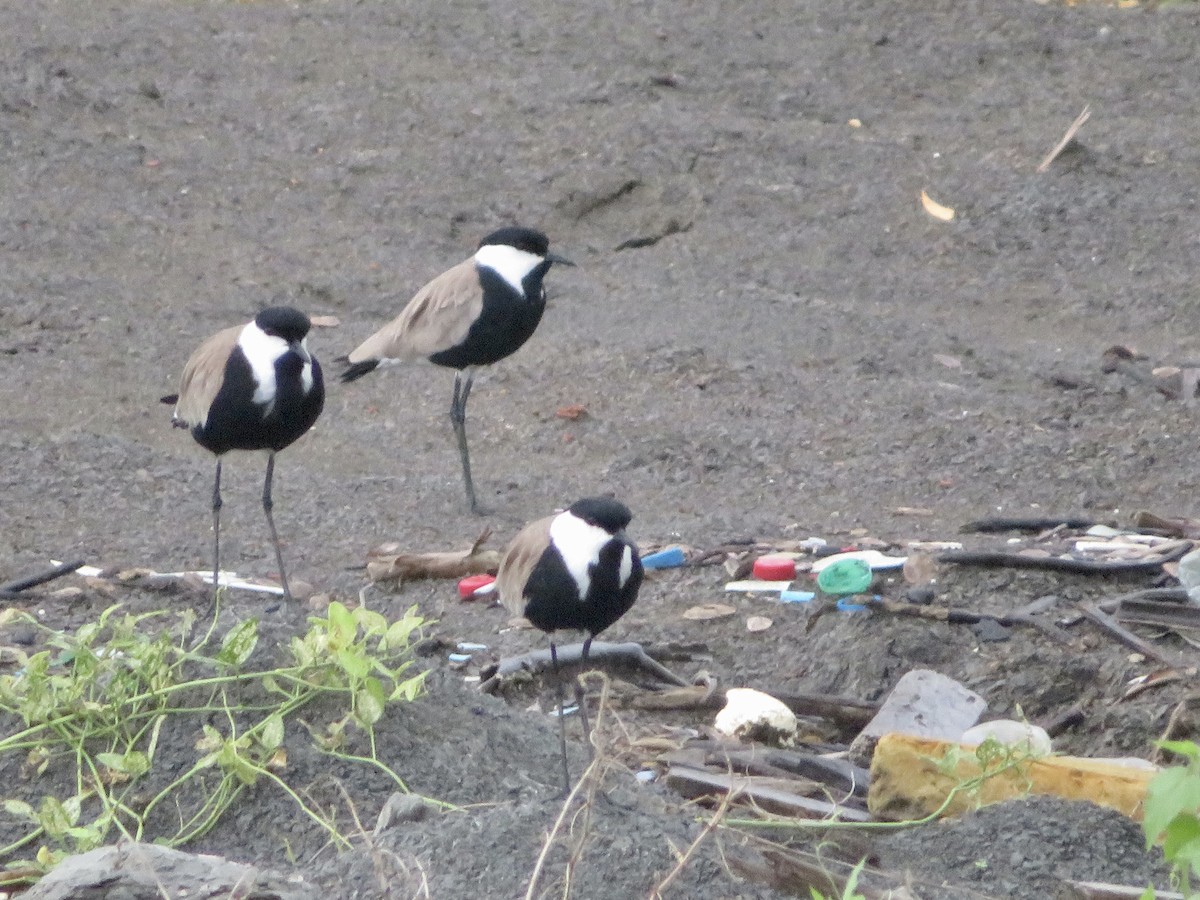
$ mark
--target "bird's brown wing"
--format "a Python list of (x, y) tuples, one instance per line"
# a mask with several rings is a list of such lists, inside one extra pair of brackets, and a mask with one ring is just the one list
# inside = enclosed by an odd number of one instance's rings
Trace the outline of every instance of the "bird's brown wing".
[(524, 589), (533, 569), (549, 545), (550, 526), (555, 517), (549, 516), (526, 525), (513, 539), (507, 547), (497, 574), (496, 591), (502, 603), (515, 616), (524, 615), (525, 604)]
[(194, 352), (185, 365), (180, 384), (178, 399), (173, 416), (174, 420), (190, 427), (203, 426), (206, 422), (209, 410), (223, 383), (227, 361), (235, 347), (244, 325), (222, 330), (209, 338)]
[(368, 338), (347, 357), (350, 363), (388, 359), (395, 360), (424, 358), (454, 346), (463, 340), (482, 310), (482, 291), (473, 257), (442, 273), (422, 288), (395, 319)]

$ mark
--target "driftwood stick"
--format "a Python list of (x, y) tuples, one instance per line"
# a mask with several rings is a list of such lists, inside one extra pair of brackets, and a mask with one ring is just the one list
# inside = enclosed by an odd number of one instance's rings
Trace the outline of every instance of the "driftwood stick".
[(74, 572), (85, 564), (84, 559), (58, 565), (51, 569), (40, 574), (14, 580), (0, 585), (0, 597), (7, 597), (14, 596), (20, 592), (32, 587), (40, 585)]
[[(1062, 900), (1138, 900), (1146, 895), (1146, 888), (1107, 883), (1066, 880), (1057, 896)], [(1177, 892), (1157, 890), (1157, 887), (1152, 895), (1158, 900), (1185, 900), (1184, 895)]]
[(1153, 658), (1166, 665), (1175, 666), (1179, 662), (1178, 658), (1168, 654), (1164, 651), (1125, 628), (1093, 604), (1081, 603), (1077, 606), (1085, 616), (1123, 643), (1148, 657)]
[(1158, 570), (1163, 564), (1179, 559), (1192, 548), (1188, 545), (1182, 545), (1151, 559), (1103, 561), (1055, 557), (1038, 557), (1003, 551), (945, 551), (937, 556), (937, 561), (985, 567), (1031, 568), (1087, 574), (1104, 574), (1146, 572)]
[[(783, 773), (821, 783), (839, 793), (865, 798), (870, 782), (870, 772), (844, 759), (756, 745), (722, 746), (716, 741), (698, 740), (689, 743), (683, 752), (696, 751), (703, 753), (705, 764), (746, 770), (754, 774), (770, 774)], [(751, 767), (759, 764), (772, 771), (752, 772)]]
[(1010, 627), (1019, 625), (1036, 629), (1056, 641), (1067, 645), (1071, 644), (1071, 636), (1065, 631), (1050, 623), (1039, 620), (1030, 615), (1020, 611), (1008, 614), (991, 614), (970, 610), (956, 609), (915, 604), (883, 598), (871, 601), (870, 606), (893, 614), (955, 624), (973, 625), (987, 619), (993, 620), (1002, 625)]
[(961, 526), (959, 531), (963, 533), (995, 533), (1011, 531), (1039, 532), (1059, 527), (1074, 529), (1086, 529), (1098, 524), (1102, 524), (1093, 519), (1078, 517), (1065, 516), (1061, 517), (991, 517), (969, 522)]
[(1117, 611), (1124, 602), (1145, 600), (1165, 602), (1186, 603), (1189, 599), (1187, 592), (1184, 588), (1150, 588), (1120, 595), (1101, 602), (1096, 607), (1109, 614)]
[(1116, 613), (1116, 617), (1121, 623), (1150, 625), (1160, 627), (1194, 629), (1200, 628), (1200, 607), (1191, 604), (1167, 603), (1148, 600), (1128, 599), (1121, 603)]
[(871, 821), (872, 817), (864, 810), (793, 794), (774, 785), (763, 785), (752, 776), (721, 775), (685, 766), (671, 766), (665, 778), (669, 786), (688, 799), (732, 794), (734, 802), (751, 803), (761, 809), (779, 814), (808, 819), (827, 819), (840, 821), (861, 822)]
[[(689, 686), (686, 681), (647, 655), (639, 643), (631, 642), (621, 643), (595, 642), (591, 645), (587, 662), (589, 666), (599, 666), (612, 665), (632, 667), (648, 673), (659, 681), (679, 687)], [(503, 658), (481, 685), (481, 690), (493, 693), (500, 681), (518, 672), (525, 671), (536, 673), (552, 670), (553, 664), (549, 649), (542, 649), (519, 656)], [(580, 665), (582, 658), (582, 643), (555, 646), (560, 669)]]

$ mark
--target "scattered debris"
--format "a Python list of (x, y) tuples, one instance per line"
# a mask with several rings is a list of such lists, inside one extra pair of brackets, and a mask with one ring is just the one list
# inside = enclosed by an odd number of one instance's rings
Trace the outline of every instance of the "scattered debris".
[(491, 535), (491, 529), (486, 527), (468, 550), (419, 553), (403, 552), (397, 543), (391, 542), (380, 545), (367, 553), (367, 576), (373, 583), (395, 580), (402, 583), (407, 580), (425, 578), (460, 578), (464, 576), (478, 574), (495, 574), (499, 566), (500, 552), (481, 549)]
[(922, 190), (920, 196), (921, 203), (927, 213), (934, 218), (944, 222), (949, 222), (953, 220), (955, 216), (955, 210), (939, 203), (932, 199), (925, 190)]
[(708, 603), (690, 607), (682, 613), (682, 618), (694, 621), (704, 621), (731, 616), (737, 612), (736, 608), (727, 604), (715, 603)]
[(1042, 161), (1035, 170), (1039, 173), (1045, 172), (1053, 162), (1063, 151), (1074, 138), (1078, 131), (1088, 120), (1091, 114), (1090, 104), (1085, 106), (1081, 112), (1071, 124), (1061, 139)]

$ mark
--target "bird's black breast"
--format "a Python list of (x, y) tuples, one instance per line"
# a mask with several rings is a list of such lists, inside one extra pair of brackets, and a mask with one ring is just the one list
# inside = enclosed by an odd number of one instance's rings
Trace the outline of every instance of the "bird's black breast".
[(194, 437), (205, 448), (218, 455), (231, 450), (282, 450), (309, 430), (321, 413), (325, 395), (322, 373), (316, 358), (312, 359), (312, 385), (306, 393), (302, 381), (303, 359), (290, 349), (275, 361), (276, 388), (274, 398), (264, 404), (255, 403), (253, 398), (258, 386), (250, 366), (240, 348), (235, 348), (227, 362), (222, 386), (211, 404), (206, 423), (191, 430)]
[[(589, 570), (590, 580), (587, 594), (581, 598), (577, 585), (556, 548), (552, 545), (545, 551), (531, 572), (524, 593), (526, 604), (524, 615), (538, 629), (549, 632), (560, 629), (585, 630), (594, 635), (606, 630), (633, 606), (643, 578), (643, 569), (635, 549), (622, 540), (615, 538), (605, 544)], [(624, 586), (620, 586), (620, 564), (626, 546), (631, 548), (633, 564), (630, 576)]]
[(431, 355), (428, 359), (435, 364), (458, 369), (495, 363), (516, 351), (531, 337), (541, 320), (545, 307), (545, 297), (542, 279), (549, 266), (545, 264), (534, 269), (524, 280), (524, 297), (497, 273), (485, 267), (479, 268), (479, 281), (483, 296), (481, 312), (460, 344)]

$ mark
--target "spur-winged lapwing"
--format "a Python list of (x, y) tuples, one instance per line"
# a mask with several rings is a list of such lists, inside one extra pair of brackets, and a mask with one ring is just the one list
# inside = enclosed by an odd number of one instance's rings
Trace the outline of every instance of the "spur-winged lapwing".
[(544, 277), (553, 263), (573, 265), (567, 258), (549, 252), (547, 236), (537, 230), (508, 226), (483, 237), (475, 254), (428, 283), (412, 298), (396, 319), (376, 332), (346, 357), (350, 365), (341, 375), (342, 381), (351, 382), (384, 365), (420, 358), (456, 370), (450, 415), (459, 449), (468, 504), (473, 512), (480, 512), (472, 479), (465, 427), (465, 409), (477, 368), (495, 363), (518, 350), (536, 330), (545, 309)]
[(197, 442), (217, 456), (212, 503), (214, 540), (213, 549), (214, 604), (219, 585), (220, 559), (219, 513), (222, 503), (220, 491), (222, 455), (231, 450), (267, 450), (268, 456), (262, 499), (285, 598), (292, 599), (272, 514), (272, 483), (275, 454), (307, 432), (322, 412), (325, 394), (320, 364), (306, 349), (310, 318), (293, 308), (280, 306), (264, 309), (250, 323), (222, 330), (205, 341), (192, 355), (183, 369), (179, 394), (163, 398), (164, 402), (176, 404), (172, 420), (175, 427), (188, 428)]
[[(535, 627), (548, 634), (557, 692), (564, 784), (569, 792), (562, 685), (559, 676), (554, 633), (559, 630), (579, 630), (588, 632), (581, 650), (581, 664), (585, 669), (592, 639), (623, 616), (633, 606), (643, 579), (643, 568), (636, 548), (623, 533), (633, 516), (627, 506), (611, 498), (586, 498), (573, 503), (566, 511), (531, 523), (521, 530), (509, 545), (500, 566), (495, 589), (504, 605), (515, 615), (524, 616)], [(575, 693), (581, 715), (589, 759), (593, 750), (582, 685), (576, 680)]]

